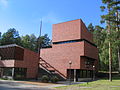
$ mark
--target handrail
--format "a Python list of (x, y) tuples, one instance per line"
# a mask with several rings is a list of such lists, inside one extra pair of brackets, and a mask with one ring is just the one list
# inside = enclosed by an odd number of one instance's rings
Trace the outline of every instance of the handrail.
[[(48, 65), (59, 74), (59, 75), (65, 79), (66, 79), (66, 76), (61, 73), (61, 72), (56, 69), (51, 65), (40, 57), (39, 59), (44, 62)], [(45, 69), (49, 71), (46, 67), (39, 63), (39, 64), (45, 68)]]

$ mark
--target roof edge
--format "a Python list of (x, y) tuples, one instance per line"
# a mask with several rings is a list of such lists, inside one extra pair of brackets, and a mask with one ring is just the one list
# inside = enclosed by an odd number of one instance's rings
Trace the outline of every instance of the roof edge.
[(54, 25), (63, 23), (70, 22), (78, 20), (82, 21), (82, 19), (73, 19), (75, 20), (71, 20), (60, 22), (61, 23), (52, 24)]
[(10, 44), (8, 45), (4, 45), (0, 46), (0, 48), (12, 47), (17, 47), (24, 48), (16, 44)]

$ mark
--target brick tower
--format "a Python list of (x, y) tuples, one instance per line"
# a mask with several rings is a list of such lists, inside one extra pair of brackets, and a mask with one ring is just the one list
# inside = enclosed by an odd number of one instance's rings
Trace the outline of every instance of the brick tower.
[[(92, 78), (94, 73), (93, 71), (97, 70), (98, 62), (98, 51), (97, 47), (93, 42), (93, 36), (87, 29), (85, 25), (82, 21), (81, 19), (76, 19), (78, 20), (74, 20), (66, 22), (55, 24), (53, 25), (52, 40), (52, 47), (50, 48), (45, 48), (41, 49), (41, 58), (44, 60), (58, 71), (61, 75), (62, 76), (66, 79), (70, 77), (73, 79), (74, 77), (74, 81), (76, 78), (77, 80), (81, 78)], [(41, 67), (47, 68), (47, 70), (53, 70), (48, 67), (48, 68), (41, 64)]]

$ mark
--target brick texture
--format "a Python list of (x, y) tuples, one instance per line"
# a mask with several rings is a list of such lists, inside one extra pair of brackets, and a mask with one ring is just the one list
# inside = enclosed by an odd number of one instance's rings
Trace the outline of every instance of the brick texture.
[(24, 49), (24, 60), (23, 61), (21, 60), (16, 60), (15, 63), (15, 67), (27, 68), (27, 78), (35, 78), (37, 73), (38, 67), (39, 58), (38, 60), (38, 54), (34, 52), (27, 49)]
[[(72, 62), (71, 68), (74, 69), (87, 69), (85, 66), (85, 64), (86, 58), (80, 56), (84, 56), (95, 59), (95, 62), (94, 62), (97, 66), (98, 56), (98, 49), (94, 46), (85, 41), (80, 41), (82, 42), (76, 42), (60, 44), (53, 44), (51, 48), (42, 49), (41, 52), (41, 57), (50, 64), (63, 74), (66, 76), (67, 76), (67, 69), (69, 69), (69, 61), (73, 61)], [(52, 41), (54, 42), (65, 41), (70, 40), (83, 39), (87, 40), (92, 43), (93, 42), (93, 38), (92, 34), (88, 31), (85, 25), (82, 21), (83, 20), (78, 19), (76, 20), (70, 21), (57, 24), (54, 24), (53, 27), (53, 34)], [(92, 69), (92, 67), (88, 69), (93, 70)]]
[(52, 36), (53, 34), (52, 38), (53, 43), (54, 42), (63, 41), (76, 39), (80, 39), (80, 20), (78, 19), (79, 20), (75, 20), (62, 23), (57, 24), (53, 24), (53, 31)]
[(0, 67), (14, 67), (15, 60), (0, 60)]
[(0, 60), (0, 67), (14, 67), (23, 68), (27, 68), (27, 78), (36, 78), (37, 70), (38, 70), (38, 66), (39, 58), (38, 60), (39, 55), (38, 54), (34, 52), (24, 48), (24, 55), (23, 60)]

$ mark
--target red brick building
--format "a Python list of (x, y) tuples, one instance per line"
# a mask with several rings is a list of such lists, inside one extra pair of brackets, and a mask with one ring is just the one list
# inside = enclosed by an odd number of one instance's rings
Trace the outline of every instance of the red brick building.
[(38, 54), (34, 52), (19, 46), (15, 44), (10, 44), (12, 45), (8, 45), (0, 46), (0, 77), (4, 77), (5, 79), (5, 77), (13, 79), (27, 79), (36, 78), (38, 69), (38, 64), (39, 60), (38, 57), (39, 55)]
[[(83, 20), (78, 19), (76, 20), (70, 21), (57, 24), (55, 24), (53, 25), (52, 42), (52, 47), (50, 48), (41, 49), (41, 55), (40, 55), (42, 59), (40, 59), (46, 61), (46, 65), (45, 67), (45, 65), (41, 63), (41, 67), (44, 67), (44, 69), (50, 70), (55, 72), (59, 74), (66, 79), (67, 78), (69, 78), (70, 74), (73, 79), (73, 77), (78, 79), (79, 78), (93, 77), (93, 71), (96, 70), (97, 70), (98, 62), (98, 51), (97, 47), (93, 42), (93, 36), (87, 29), (85, 25), (82, 21)], [(50, 68), (47, 64), (48, 64), (53, 68)]]
[(36, 53), (34, 52), (19, 46), (15, 44), (10, 45), (0, 46), (0, 77), (4, 77), (6, 76), (15, 79), (35, 78), (39, 75), (37, 74), (39, 73), (40, 78), (43, 73), (44, 72), (38, 72), (38, 66), (39, 64), (40, 66), (40, 67), (39, 71), (44, 70), (47, 72), (57, 74), (63, 78), (65, 79), (70, 78), (70, 77), (75, 79), (82, 78), (89, 78), (93, 77), (94, 72), (92, 71), (97, 70), (98, 62), (98, 50), (96, 46), (93, 42), (93, 38), (92, 34), (88, 31), (84, 23), (79, 19), (71, 21), (55, 24), (53, 25), (52, 42), (52, 46), (48, 48), (41, 49), (40, 56), (40, 61), (38, 57), (39, 57), (38, 53)]

